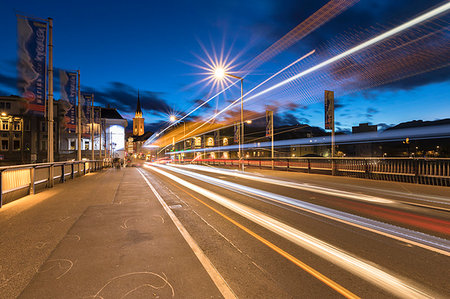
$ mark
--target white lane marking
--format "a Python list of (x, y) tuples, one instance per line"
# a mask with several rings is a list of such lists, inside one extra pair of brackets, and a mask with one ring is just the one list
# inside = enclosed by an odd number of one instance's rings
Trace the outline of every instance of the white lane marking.
[(443, 255), (450, 256), (450, 241), (434, 236), (390, 224), (329, 208), (292, 198), (261, 190), (208, 176), (191, 171), (165, 166), (158, 165), (158, 167), (168, 168), (171, 171), (179, 173), (232, 191), (249, 195), (255, 195), (261, 198), (276, 202), (327, 218), (381, 235), (420, 247)]
[(140, 169), (138, 170), (154, 194), (181, 234), (193, 251), (213, 281), (216, 286), (224, 297), (225, 298), (237, 298), (227, 283), (214, 266), (198, 245), (182, 224), (165, 202)]
[(380, 269), (354, 257), (342, 250), (314, 237), (272, 218), (266, 214), (239, 203), (213, 192), (191, 183), (155, 167), (149, 166), (143, 166), (167, 177), (183, 186), (192, 190), (212, 200), (238, 214), (287, 239), (296, 244), (352, 273), (357, 275), (399, 297), (422, 298), (432, 298), (432, 296), (414, 286), (409, 285), (400, 278), (394, 276)]

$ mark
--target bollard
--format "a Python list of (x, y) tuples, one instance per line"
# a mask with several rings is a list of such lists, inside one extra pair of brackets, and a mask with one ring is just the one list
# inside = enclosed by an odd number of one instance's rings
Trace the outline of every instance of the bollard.
[(83, 162), (83, 167), (84, 175), (86, 175), (86, 162)]
[(71, 178), (73, 181), (74, 177), (74, 165), (72, 162), (71, 167)]

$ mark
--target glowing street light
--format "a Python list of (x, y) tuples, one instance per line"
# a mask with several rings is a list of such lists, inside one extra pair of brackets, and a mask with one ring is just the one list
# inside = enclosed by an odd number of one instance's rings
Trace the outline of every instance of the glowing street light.
[(240, 125), (241, 135), (239, 139), (239, 161), (242, 171), (244, 171), (244, 164), (241, 160), (243, 159), (242, 149), (244, 141), (244, 127), (243, 106), (243, 78), (227, 73), (225, 69), (219, 66), (214, 69), (214, 76), (217, 80), (221, 80), (225, 79), (226, 76), (234, 78), (240, 80), (241, 84), (241, 116)]
[[(183, 135), (184, 133), (183, 140), (183, 151), (185, 151), (185, 139), (184, 139), (186, 135), (185, 121), (182, 121), (183, 125)], [(176, 121), (177, 119), (178, 118), (174, 115), (171, 115), (169, 119), (172, 123)], [(173, 142), (174, 144), (174, 140), (173, 138)]]

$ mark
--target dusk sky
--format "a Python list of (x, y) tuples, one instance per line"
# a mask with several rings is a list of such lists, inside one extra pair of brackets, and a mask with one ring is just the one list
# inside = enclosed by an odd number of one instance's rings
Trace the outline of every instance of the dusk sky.
[[(328, 2), (319, 0), (291, 1), (260, 0), (256, 1), (127, 1), (14, 1), (0, 0), (0, 33), (3, 41), (0, 48), (0, 95), (17, 94), (16, 84), (17, 38), (16, 14), (54, 19), (54, 68), (72, 70), (80, 69), (82, 89), (94, 91), (97, 105), (116, 107), (126, 119), (132, 119), (136, 106), (137, 92), (139, 88), (147, 128), (153, 130), (160, 128), (172, 113), (183, 115), (214, 94), (213, 84), (202, 80), (208, 76), (199, 66), (207, 67), (203, 61), (209, 61), (207, 53), (213, 57), (222, 51), (232, 59), (236, 58), (230, 71), (240, 75), (239, 68), (246, 65), (259, 54)], [(426, 63), (417, 66), (419, 75), (406, 78), (401, 74), (392, 76), (384, 75), (376, 82), (353, 82), (354, 89), (336, 90), (336, 122), (338, 129), (348, 129), (362, 122), (391, 125), (416, 119), (432, 120), (450, 117), (450, 69), (448, 65), (450, 55), (447, 51), (433, 67)], [(361, 0), (292, 46), (245, 75), (244, 86), (246, 92), (289, 64), (312, 50), (316, 52), (274, 80), (275, 83), (322, 61), (375, 35), (390, 29), (444, 2), (432, 0)], [(245, 105), (247, 109), (260, 112), (270, 105), (279, 107), (279, 121), (287, 124), (302, 123), (323, 127), (323, 91), (328, 84), (316, 85), (317, 93), (308, 91), (302, 82), (295, 83)], [(229, 102), (239, 97), (239, 87), (233, 86), (227, 92), (211, 101), (206, 108), (198, 110), (195, 115), (206, 118)], [(449, 32), (446, 26), (435, 41), (448, 46)], [(319, 70), (310, 80), (324, 80)], [(59, 99), (59, 84), (55, 83), (55, 96)], [(441, 22), (450, 22), (449, 15), (441, 16)], [(337, 81), (329, 83), (331, 90), (335, 84), (343, 85)], [(428, 68), (438, 68), (431, 72)]]

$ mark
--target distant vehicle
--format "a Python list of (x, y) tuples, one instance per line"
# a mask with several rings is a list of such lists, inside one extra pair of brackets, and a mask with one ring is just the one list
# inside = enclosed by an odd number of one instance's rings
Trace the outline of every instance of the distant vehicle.
[(172, 161), (172, 159), (168, 157), (163, 157), (165, 158), (160, 158), (155, 161), (155, 163), (160, 164), (164, 164), (171, 163)]

